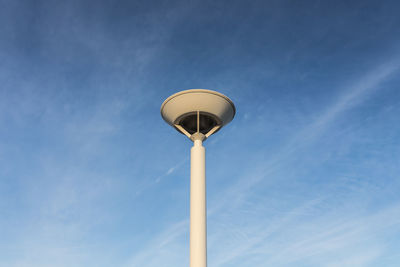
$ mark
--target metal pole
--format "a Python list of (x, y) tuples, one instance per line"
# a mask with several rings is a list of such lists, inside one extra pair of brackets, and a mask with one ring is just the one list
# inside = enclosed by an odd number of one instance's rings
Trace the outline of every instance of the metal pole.
[(207, 255), (206, 232), (206, 188), (205, 165), (205, 149), (202, 145), (202, 139), (195, 139), (193, 147), (191, 149), (191, 165), (190, 200), (190, 267), (207, 267)]

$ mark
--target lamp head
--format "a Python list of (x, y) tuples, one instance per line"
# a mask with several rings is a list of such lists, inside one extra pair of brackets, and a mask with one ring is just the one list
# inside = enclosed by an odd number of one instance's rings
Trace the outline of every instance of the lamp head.
[(161, 114), (163, 119), (181, 133), (184, 134), (193, 140), (199, 136), (204, 136), (203, 140), (208, 137), (230, 122), (233, 118), (235, 114), (235, 107), (232, 101), (224, 95), (215, 91), (203, 89), (192, 89), (179, 92), (172, 95), (165, 100), (161, 107)]

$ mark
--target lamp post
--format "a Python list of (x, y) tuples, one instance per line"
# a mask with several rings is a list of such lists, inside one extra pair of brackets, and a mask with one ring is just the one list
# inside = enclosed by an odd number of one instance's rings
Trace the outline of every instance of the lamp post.
[(190, 208), (190, 267), (207, 267), (206, 221), (206, 188), (205, 165), (205, 149), (202, 144), (209, 137), (231, 121), (235, 114), (235, 107), (233, 103), (229, 98), (222, 94), (214, 91), (202, 89), (192, 89), (179, 92), (167, 98), (163, 103), (161, 107), (161, 114), (163, 119), (181, 133), (185, 135), (192, 140), (194, 144), (191, 150)]

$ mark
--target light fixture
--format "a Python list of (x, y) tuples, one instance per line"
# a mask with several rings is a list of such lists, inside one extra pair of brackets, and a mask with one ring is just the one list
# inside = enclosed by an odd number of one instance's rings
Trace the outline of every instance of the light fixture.
[(235, 107), (232, 101), (224, 95), (216, 91), (201, 89), (192, 89), (179, 92), (167, 98), (163, 103), (161, 107), (161, 114), (163, 119), (181, 133), (185, 135), (195, 143), (191, 149), (191, 168), (190, 191), (190, 267), (207, 267), (206, 221), (206, 194), (205, 171), (205, 149), (202, 145), (203, 141), (218, 131), (235, 117)]

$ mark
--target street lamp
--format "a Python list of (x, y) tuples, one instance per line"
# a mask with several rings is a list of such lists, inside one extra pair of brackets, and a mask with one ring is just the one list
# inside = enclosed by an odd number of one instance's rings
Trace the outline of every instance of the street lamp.
[(161, 114), (163, 119), (181, 133), (185, 135), (192, 140), (194, 144), (191, 150), (191, 168), (190, 191), (190, 267), (207, 267), (206, 223), (206, 194), (205, 171), (205, 149), (202, 144), (204, 140), (219, 130), (233, 119), (235, 112), (235, 107), (232, 101), (224, 95), (218, 92), (202, 89), (192, 89), (179, 92), (167, 98), (163, 103), (161, 107)]

